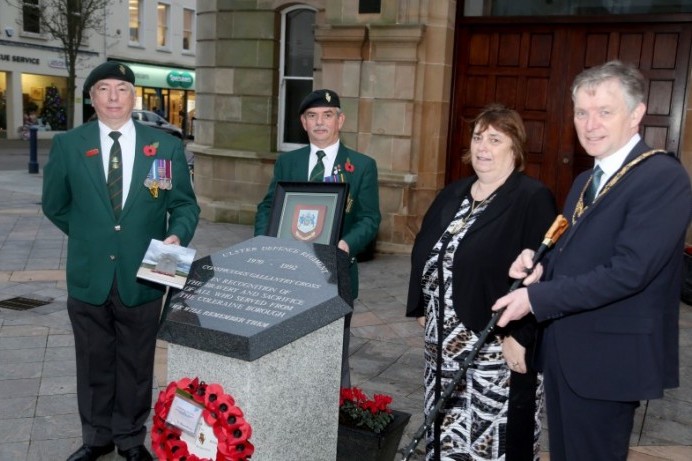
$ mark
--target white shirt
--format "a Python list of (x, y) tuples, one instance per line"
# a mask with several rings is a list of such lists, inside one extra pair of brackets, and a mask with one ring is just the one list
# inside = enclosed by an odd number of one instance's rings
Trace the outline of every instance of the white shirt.
[(614, 153), (600, 160), (596, 160), (594, 167), (599, 166), (603, 172), (596, 196), (599, 195), (603, 187), (607, 182), (623, 164), (626, 158), (635, 146), (641, 139), (640, 135), (637, 132), (630, 140), (630, 141)]
[(323, 163), (325, 168), (325, 172), (324, 176), (327, 177), (332, 176), (334, 165), (339, 148), (339, 140), (337, 142), (325, 148), (320, 148), (310, 143), (310, 153), (308, 169), (306, 174), (308, 179), (311, 171), (316, 164), (318, 159), (316, 152), (321, 150), (325, 153), (325, 157), (323, 159)]
[(109, 166), (110, 150), (114, 142), (109, 135), (112, 131), (118, 131), (122, 134), (118, 139), (122, 151), (121, 156), (123, 172), (123, 181), (122, 208), (124, 208), (130, 188), (134, 163), (136, 143), (136, 130), (133, 122), (130, 118), (123, 126), (116, 130), (113, 130), (99, 120), (100, 139), (103, 165), (105, 177), (107, 183)]

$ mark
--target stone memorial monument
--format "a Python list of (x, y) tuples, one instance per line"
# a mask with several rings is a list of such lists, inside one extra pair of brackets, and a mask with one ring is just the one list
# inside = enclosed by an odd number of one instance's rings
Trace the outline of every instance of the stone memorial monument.
[(256, 237), (193, 262), (184, 289), (173, 296), (165, 313), (158, 338), (168, 341), (168, 381), (197, 376), (202, 380), (221, 384), (226, 392), (232, 395), (252, 427), (251, 442), (256, 446), (253, 458), (268, 460), (280, 459), (321, 460), (335, 459), (338, 427), (338, 406), (343, 335), (343, 317), (352, 310), (348, 274), (348, 259), (337, 247), (269, 237)]

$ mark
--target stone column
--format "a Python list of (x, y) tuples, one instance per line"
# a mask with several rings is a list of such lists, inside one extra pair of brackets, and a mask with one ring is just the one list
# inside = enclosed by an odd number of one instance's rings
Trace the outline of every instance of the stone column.
[(272, 9), (258, 7), (252, 9), (229, 5), (234, 2), (216, 1), (198, 2), (198, 24), (196, 105), (197, 111), (195, 142), (188, 147), (195, 155), (195, 187), (202, 210), (202, 216), (210, 220), (251, 224), (254, 220), (255, 207), (265, 192), (272, 170), (263, 166), (269, 163), (276, 136), (276, 116), (274, 88), (277, 74), (278, 38), (278, 13)]

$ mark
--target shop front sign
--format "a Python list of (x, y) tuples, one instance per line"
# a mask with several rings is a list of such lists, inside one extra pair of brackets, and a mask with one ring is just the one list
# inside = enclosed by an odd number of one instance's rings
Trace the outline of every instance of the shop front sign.
[(173, 89), (178, 87), (186, 89), (190, 88), (192, 85), (194, 80), (192, 76), (189, 72), (172, 71), (168, 73), (167, 78), (167, 82)]
[(37, 65), (40, 65), (40, 58), (34, 58), (22, 56), (5, 54), (0, 54), (0, 61), (6, 61), (10, 62), (25, 63)]

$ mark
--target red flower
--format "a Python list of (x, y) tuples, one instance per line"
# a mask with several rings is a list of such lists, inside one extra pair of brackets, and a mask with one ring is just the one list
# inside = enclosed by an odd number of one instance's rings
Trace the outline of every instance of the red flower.
[(355, 170), (355, 166), (351, 163), (350, 158), (347, 158), (347, 160), (345, 164), (345, 170), (350, 173), (354, 172)]
[(186, 443), (180, 440), (181, 430), (166, 423), (166, 419), (174, 398), (178, 390), (188, 393), (194, 400), (204, 406), (202, 413), (203, 418), (212, 428), (218, 440), (216, 460), (231, 461), (246, 461), (254, 453), (254, 446), (249, 441), (252, 431), (250, 424), (244, 419), (242, 410), (235, 405), (233, 397), (223, 392), (223, 388), (217, 384), (207, 384), (197, 378), (184, 378), (176, 382), (171, 382), (165, 390), (161, 392), (155, 406), (151, 434), (152, 448), (159, 458), (171, 461), (214, 461), (207, 459), (202, 459), (194, 455), (190, 454)]
[(156, 155), (159, 142), (155, 142), (155, 143), (148, 145), (144, 146), (143, 152), (144, 151), (144, 156), (152, 156)]
[(95, 156), (99, 154), (99, 150), (98, 148), (94, 148), (87, 151), (86, 154), (87, 157), (91, 157)]
[(381, 394), (375, 394), (373, 399), (369, 399), (365, 393), (359, 388), (353, 387), (351, 388), (342, 388), (340, 393), (339, 412), (339, 419), (340, 423), (357, 427), (364, 427), (371, 430), (376, 433), (381, 432), (393, 419), (389, 405), (392, 401), (392, 397)]

